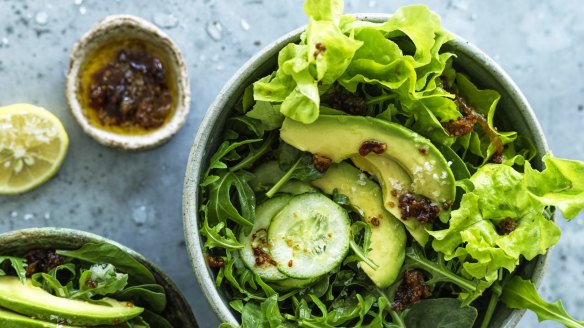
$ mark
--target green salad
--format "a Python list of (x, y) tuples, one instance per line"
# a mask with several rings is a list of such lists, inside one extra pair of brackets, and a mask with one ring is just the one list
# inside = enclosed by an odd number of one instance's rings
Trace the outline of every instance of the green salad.
[(544, 253), (560, 239), (560, 230), (552, 219), (556, 207), (567, 220), (575, 218), (584, 206), (584, 163), (552, 157), (551, 152), (539, 159), (531, 141), (515, 132), (501, 130), (495, 114), (500, 97), (498, 91), (481, 89), (457, 66), (456, 55), (444, 46), (454, 37), (441, 26), (439, 17), (424, 6), (401, 7), (385, 22), (362, 21), (344, 13), (341, 0), (307, 0), (303, 8), (310, 21), (298, 44), (288, 44), (279, 52), (277, 70), (248, 86), (227, 121), (220, 146), (210, 160), (201, 185), (201, 232), (209, 266), (216, 272), (216, 287), (221, 289), (244, 327), (488, 327), (497, 306), (534, 311), (540, 320), (555, 320), (569, 327), (584, 327), (584, 323), (569, 316), (559, 302), (549, 304), (541, 299), (529, 277), (522, 277), (524, 265)]
[(9, 328), (37, 328), (87, 327), (170, 328), (174, 327), (163, 316), (167, 302), (167, 298), (164, 287), (158, 284), (149, 269), (122, 250), (113, 245), (105, 243), (88, 243), (75, 250), (34, 249), (19, 257), (0, 254), (0, 327)]

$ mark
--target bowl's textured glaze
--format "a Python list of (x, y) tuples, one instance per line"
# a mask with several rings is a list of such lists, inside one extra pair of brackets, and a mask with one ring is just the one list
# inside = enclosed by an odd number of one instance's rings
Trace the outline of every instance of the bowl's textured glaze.
[[(222, 138), (222, 131), (225, 121), (247, 85), (272, 72), (277, 64), (277, 53), (289, 43), (299, 41), (304, 28), (300, 28), (285, 35), (265, 48), (247, 62), (226, 84), (208, 110), (200, 126), (190, 153), (185, 179), (183, 198), (183, 208), (185, 235), (188, 250), (196, 277), (206, 298), (221, 321), (238, 324), (238, 320), (231, 310), (221, 290), (215, 287), (213, 272), (209, 268), (202, 250), (203, 241), (198, 233), (200, 224), (198, 211), (199, 197), (199, 185), (210, 158), (216, 150)], [(540, 158), (544, 155), (548, 148), (544, 135), (532, 109), (523, 95), (511, 78), (489, 57), (473, 45), (459, 37), (446, 44), (444, 48), (457, 53), (454, 65), (457, 70), (466, 73), (478, 87), (497, 90), (501, 95), (495, 120), (501, 130), (515, 130), (532, 141)], [(511, 328), (516, 326), (525, 311), (511, 310), (499, 305), (489, 326)], [(535, 257), (537, 258), (517, 269), (524, 277), (528, 277), (538, 286), (543, 277), (547, 255)], [(376, 21), (386, 21), (390, 15), (378, 14), (356, 14), (357, 19)], [(535, 167), (541, 168), (541, 160), (533, 163)]]
[(197, 322), (189, 305), (182, 294), (168, 276), (167, 276), (154, 265), (142, 256), (134, 251), (120, 244), (106, 238), (87, 232), (76, 230), (60, 228), (37, 228), (18, 230), (0, 235), (0, 254), (5, 255), (22, 256), (29, 250), (41, 248), (68, 249), (76, 249), (87, 243), (93, 243), (102, 242), (114, 245), (126, 252), (148, 268), (153, 274), (158, 284), (164, 287), (167, 297), (167, 306), (162, 315), (175, 327), (193, 328), (198, 326)]
[[(178, 48), (170, 38), (156, 26), (143, 19), (128, 15), (113, 15), (105, 18), (97, 24), (74, 45), (70, 55), (69, 69), (67, 74), (65, 94), (71, 111), (76, 120), (81, 126), (84, 132), (100, 143), (106, 146), (132, 151), (144, 150), (156, 147), (168, 141), (184, 125), (190, 109), (190, 88), (187, 70), (182, 56)], [(173, 72), (176, 79), (176, 97), (174, 113), (170, 120), (160, 127), (147, 134), (141, 135), (124, 135), (104, 130), (91, 124), (84, 113), (84, 109), (78, 98), (82, 75), (85, 61), (90, 59), (93, 52), (103, 46), (122, 39), (134, 39), (143, 41), (161, 50), (167, 56), (170, 66), (168, 70)]]

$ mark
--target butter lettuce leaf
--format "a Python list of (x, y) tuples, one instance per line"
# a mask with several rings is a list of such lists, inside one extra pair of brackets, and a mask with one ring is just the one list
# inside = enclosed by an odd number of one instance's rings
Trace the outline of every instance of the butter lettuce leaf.
[(254, 83), (254, 100), (259, 101), (268, 101), (281, 103), (280, 110), (283, 115), (304, 123), (310, 123), (316, 120), (319, 114), (320, 95), (328, 90), (333, 84), (344, 72), (350, 63), (355, 53), (362, 43), (349, 35), (345, 35), (340, 27), (343, 7), (342, 1), (336, 0), (322, 1), (310, 0), (305, 3), (305, 11), (309, 19), (309, 24), (300, 44), (289, 44), (280, 51), (278, 58), (278, 68), (276, 72)]
[[(459, 209), (453, 211), (448, 229), (429, 232), (435, 239), (432, 245), (434, 249), (444, 254), (447, 260), (457, 258), (462, 262), (461, 275), (493, 282), (498, 278), (499, 269), (504, 268), (510, 272), (514, 270), (521, 257), (530, 260), (539, 254), (543, 254), (560, 239), (560, 229), (550, 220), (545, 215), (546, 206), (558, 206), (563, 213), (569, 216), (575, 216), (584, 206), (583, 184), (578, 180), (584, 172), (584, 163), (554, 158), (549, 153), (545, 158), (546, 169), (541, 172), (534, 170), (526, 161), (526, 170), (523, 174), (506, 165), (487, 164), (480, 168), (469, 180), (473, 188), (463, 195)], [(499, 226), (503, 220), (510, 220), (516, 223), (516, 227), (510, 232), (501, 232)]]
[(543, 159), (546, 169), (544, 172), (535, 171), (527, 161), (525, 165), (525, 172), (527, 188), (532, 196), (545, 205), (549, 205), (558, 207), (566, 219), (573, 219), (580, 211), (584, 206), (584, 172), (584, 163), (579, 161), (554, 158), (548, 153)]

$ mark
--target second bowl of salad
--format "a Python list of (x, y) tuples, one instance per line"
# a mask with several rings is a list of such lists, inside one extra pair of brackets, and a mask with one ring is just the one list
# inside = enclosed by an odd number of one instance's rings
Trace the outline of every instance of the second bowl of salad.
[[(513, 327), (526, 309), (550, 308), (537, 294), (536, 287), (542, 278), (547, 250), (557, 242), (561, 232), (552, 220), (555, 207), (567, 218), (574, 218), (584, 205), (584, 163), (552, 157), (533, 112), (517, 87), (490, 57), (442, 27), (438, 16), (424, 6), (407, 6), (390, 15), (344, 15), (341, 1), (306, 1), (304, 8), (310, 24), (281, 38), (250, 60), (225, 86), (203, 120), (189, 158), (184, 191), (185, 233), (196, 277), (220, 320), (235, 326), (378, 327), (439, 327), (449, 323), (459, 327)], [(556, 319), (564, 314), (556, 307)]]
[(47, 328), (70, 327), (122, 327), (147, 328), (198, 327), (189, 305), (172, 281), (156, 267), (134, 251), (105, 238), (84, 231), (56, 228), (34, 228), (14, 231), (0, 235), (0, 327), (40, 327)]

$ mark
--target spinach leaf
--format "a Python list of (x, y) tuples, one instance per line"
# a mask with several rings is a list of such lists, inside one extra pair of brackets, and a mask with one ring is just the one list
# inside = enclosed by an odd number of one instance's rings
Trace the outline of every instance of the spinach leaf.
[(144, 321), (148, 323), (150, 327), (161, 328), (173, 328), (173, 325), (166, 319), (160, 315), (153, 312), (147, 309), (145, 309), (141, 316), (144, 320)]
[(164, 288), (160, 285), (156, 284), (145, 284), (143, 285), (131, 286), (114, 294), (113, 297), (119, 300), (131, 301), (140, 306), (146, 307), (157, 313), (161, 313), (166, 308), (167, 300)]
[(470, 306), (461, 306), (461, 301), (450, 298), (438, 298), (436, 299), (426, 299), (409, 307), (404, 319), (405, 323), (408, 328), (472, 328), (478, 314), (477, 309)]
[(119, 325), (116, 325), (116, 327), (121, 328), (150, 328), (151, 326), (140, 316), (134, 318)]
[(0, 256), (0, 276), (7, 275), (6, 271), (2, 269), (4, 262), (9, 262), (12, 269), (14, 269), (14, 270), (21, 281), (24, 285), (26, 282), (26, 262), (24, 258), (15, 257), (7, 256)]
[(88, 243), (76, 250), (57, 250), (56, 253), (63, 256), (72, 258), (95, 264), (98, 263), (110, 263), (122, 272), (128, 274), (128, 281), (130, 285), (143, 284), (152, 284), (156, 282), (154, 277), (150, 270), (127, 253), (116, 246), (105, 243)]
[(504, 285), (501, 300), (506, 306), (512, 309), (527, 309), (533, 311), (537, 316), (539, 321), (550, 320), (560, 323), (570, 328), (584, 328), (584, 321), (580, 321), (575, 319), (568, 314), (564, 308), (560, 300), (553, 303), (547, 303), (539, 296), (535, 287), (531, 281), (523, 279), (515, 275)]

